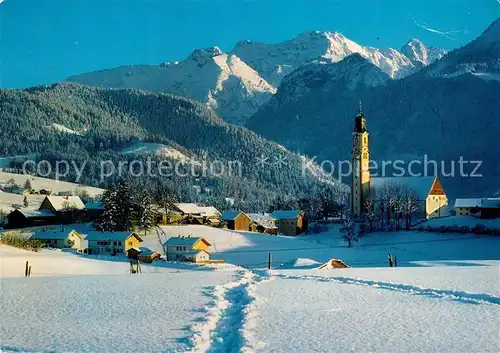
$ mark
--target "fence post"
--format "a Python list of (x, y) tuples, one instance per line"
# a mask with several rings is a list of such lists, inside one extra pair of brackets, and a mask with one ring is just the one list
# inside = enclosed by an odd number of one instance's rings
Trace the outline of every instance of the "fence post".
[(28, 277), (29, 266), (29, 262), (27, 261), (26, 260), (25, 269), (25, 277)]
[(272, 269), (271, 268), (272, 259), (272, 255), (270, 251), (268, 254), (268, 270)]

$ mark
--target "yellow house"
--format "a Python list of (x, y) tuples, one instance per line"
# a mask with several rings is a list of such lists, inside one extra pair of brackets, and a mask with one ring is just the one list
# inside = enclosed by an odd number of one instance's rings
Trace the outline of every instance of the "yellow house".
[(66, 230), (64, 228), (53, 230), (55, 229), (48, 230), (44, 229), (38, 230), (31, 236), (31, 239), (39, 240), (45, 243), (45, 246), (49, 247), (62, 249), (65, 248), (72, 248), (77, 249), (81, 247), (81, 242), (84, 238), (84, 236), (75, 231), (70, 229)]
[(84, 239), (82, 245), (78, 251), (83, 253), (94, 254), (126, 254), (129, 249), (134, 248), (139, 248), (143, 241), (140, 236), (133, 232), (101, 232), (95, 231), (87, 234)]
[(187, 256), (192, 257), (193, 252), (197, 253), (202, 250), (208, 254), (208, 250), (211, 245), (205, 238), (201, 237), (181, 236), (173, 237), (167, 240), (164, 245), (166, 249), (167, 259), (170, 261), (175, 261), (179, 260), (183, 261)]

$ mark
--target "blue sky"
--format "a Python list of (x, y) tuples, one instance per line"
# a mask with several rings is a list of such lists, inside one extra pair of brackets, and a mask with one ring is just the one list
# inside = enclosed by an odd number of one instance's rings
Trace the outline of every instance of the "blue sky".
[(424, 43), (449, 49), (461, 46), (478, 36), (492, 21), (500, 16), (500, 0), (321, 0), (252, 0), (56, 0), (0, 0), (0, 87), (17, 88), (56, 82), (75, 74), (127, 64), (158, 64), (165, 61), (183, 60), (194, 48), (216, 46), (229, 51), (238, 40), (246, 39), (269, 42), (277, 42), (289, 39), (304, 31), (313, 30), (336, 30), (363, 45), (400, 48), (410, 37), (420, 38)]

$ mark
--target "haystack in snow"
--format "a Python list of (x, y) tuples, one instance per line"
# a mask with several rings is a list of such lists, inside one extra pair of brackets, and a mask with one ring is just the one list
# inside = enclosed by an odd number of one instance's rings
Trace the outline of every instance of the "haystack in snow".
[(342, 260), (338, 259), (332, 259), (327, 262), (319, 267), (318, 269), (321, 270), (325, 269), (344, 268), (348, 268), (349, 266), (345, 264)]

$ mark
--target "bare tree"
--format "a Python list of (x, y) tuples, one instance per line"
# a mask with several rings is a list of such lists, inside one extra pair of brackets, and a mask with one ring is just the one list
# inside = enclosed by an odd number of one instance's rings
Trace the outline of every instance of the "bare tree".
[(356, 228), (356, 225), (354, 221), (354, 218), (349, 215), (344, 215), (342, 218), (342, 224), (340, 230), (342, 234), (343, 239), (347, 241), (348, 243), (348, 247), (351, 248), (353, 244), (353, 242), (357, 242), (358, 240), (358, 236)]
[(386, 226), (388, 230), (393, 227), (395, 219), (395, 226), (397, 230), (401, 229), (404, 225), (405, 229), (409, 230), (411, 226), (411, 222), (414, 214), (418, 209), (418, 203), (414, 189), (402, 183), (393, 182), (384, 184), (378, 191), (377, 197), (380, 201), (380, 215), (382, 222), (382, 231)]
[(411, 226), (411, 222), (414, 214), (418, 209), (418, 202), (415, 191), (407, 186), (402, 189), (402, 205), (401, 203), (402, 214), (405, 220), (405, 226), (406, 230), (410, 230)]
[(375, 220), (376, 216), (374, 206), (374, 201), (369, 197), (364, 201), (363, 208), (363, 214), (365, 219), (365, 223), (369, 226), (370, 232), (373, 232), (373, 221)]
[(378, 197), (381, 203), (381, 217), (382, 227), (383, 229), (384, 215), (387, 228), (390, 229), (392, 228), (392, 221), (393, 217), (397, 215), (397, 205), (400, 198), (401, 185), (397, 183), (388, 182), (383, 185), (378, 191)]

